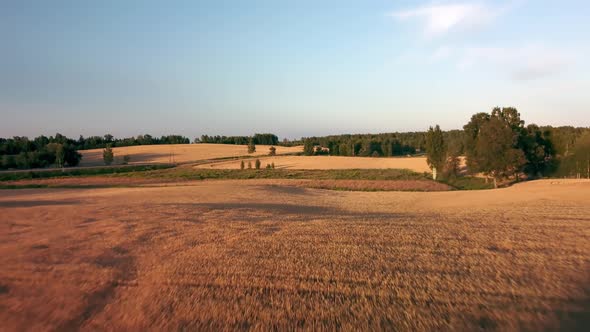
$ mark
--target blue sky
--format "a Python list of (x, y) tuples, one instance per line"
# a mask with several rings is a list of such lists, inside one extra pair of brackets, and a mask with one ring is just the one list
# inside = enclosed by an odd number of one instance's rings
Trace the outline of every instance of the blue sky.
[(461, 128), (473, 113), (487, 111), (496, 106), (516, 106), (527, 123), (590, 126), (589, 3), (585, 1), (512, 0), (485, 1), (133, 1), (8, 1), (0, 3), (0, 114), (0, 137), (61, 133), (71, 136), (112, 134), (116, 136), (179, 133), (192, 137), (208, 134), (241, 135), (267, 131), (291, 138), (312, 135), (423, 130), (434, 123), (446, 129)]

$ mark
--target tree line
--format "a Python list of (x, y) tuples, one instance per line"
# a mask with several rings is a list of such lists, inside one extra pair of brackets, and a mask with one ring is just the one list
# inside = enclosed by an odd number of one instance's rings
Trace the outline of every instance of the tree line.
[(80, 136), (76, 143), (77, 148), (81, 150), (91, 149), (106, 148), (107, 146), (116, 147), (143, 145), (174, 144), (189, 144), (191, 139), (180, 135), (164, 135), (160, 137), (155, 137), (148, 134), (125, 138), (118, 139), (109, 134), (102, 136), (91, 136), (86, 138), (82, 136)]
[(183, 136), (177, 135), (170, 135), (158, 137), (153, 137), (150, 135), (141, 135), (133, 137), (118, 139), (109, 134), (102, 136), (91, 136), (86, 138), (81, 135), (76, 141), (58, 133), (54, 136), (49, 137), (42, 135), (33, 139), (23, 136), (18, 136), (11, 138), (0, 138), (0, 169), (26, 169), (33, 168), (77, 166), (83, 156), (77, 150), (96, 149), (110, 147), (118, 147), (140, 145), (173, 144), (186, 144), (191, 143), (189, 139)]
[[(336, 156), (386, 157), (413, 155), (424, 153), (426, 141), (426, 132), (413, 132), (401, 133), (397, 132), (395, 133), (343, 135), (334, 135), (322, 137), (312, 137), (302, 138), (305, 155), (319, 155), (324, 154)], [(443, 133), (446, 139), (461, 148), (460, 140), (462, 136), (461, 131), (457, 130), (452, 130)]]
[[(427, 162), (433, 170), (434, 179), (439, 172), (445, 177), (456, 176), (459, 163), (459, 155), (465, 155), (467, 168), (471, 173), (482, 173), (492, 179), (497, 187), (497, 180), (507, 179), (536, 178), (548, 176), (573, 176), (581, 177), (580, 162), (585, 160), (586, 174), (590, 178), (590, 128), (559, 127), (561, 128), (541, 127), (534, 124), (525, 125), (525, 121), (521, 119), (520, 114), (515, 108), (494, 108), (491, 113), (478, 113), (472, 116), (470, 120), (463, 128), (462, 147), (452, 140), (446, 140), (439, 126), (431, 127), (426, 134), (426, 142)], [(576, 168), (572, 167), (575, 161)]]
[[(458, 164), (457, 156), (466, 156), (469, 169), (473, 172), (482, 172), (494, 177), (518, 177), (521, 173), (530, 177), (549, 176), (582, 177), (590, 173), (590, 128), (560, 127), (526, 125), (515, 108), (496, 108), (490, 113), (476, 113), (462, 130), (443, 131), (435, 128), (422, 132), (342, 135), (334, 135), (322, 137), (308, 137), (297, 140), (280, 142), (275, 134), (256, 134), (252, 136), (214, 136), (202, 135), (195, 143), (237, 144), (248, 145), (248, 154), (256, 151), (255, 145), (304, 145), (304, 155), (322, 155), (376, 157), (386, 157), (425, 154), (428, 146), (432, 152), (434, 142), (444, 147), (445, 163)], [(118, 139), (109, 134), (102, 136), (79, 137), (76, 141), (58, 133), (54, 136), (41, 136), (31, 139), (26, 137), (0, 138), (0, 169), (77, 166), (82, 158), (77, 150), (140, 145), (169, 144), (187, 144), (191, 141), (186, 137), (179, 135), (155, 137), (147, 135)], [(453, 173), (453, 166), (436, 167), (440, 174)], [(431, 163), (439, 163), (433, 158)]]
[(539, 126), (534, 124), (526, 125), (515, 108), (495, 108), (489, 113), (476, 113), (462, 130), (442, 131), (438, 126), (422, 132), (343, 135), (334, 135), (322, 137), (304, 137), (299, 143), (304, 145), (304, 155), (360, 156), (365, 157), (386, 157), (424, 154), (427, 150), (436, 152), (427, 156), (431, 165), (438, 164), (437, 171), (442, 177), (457, 173), (461, 161), (459, 156), (466, 156), (469, 171), (473, 173), (484, 173), (495, 179), (511, 177), (518, 180), (519, 176), (536, 177), (550, 176), (567, 177), (584, 177), (590, 175), (590, 128)]
[(21, 169), (36, 168), (40, 168), (52, 166), (60, 167), (71, 166), (77, 166), (81, 159), (81, 155), (77, 151), (78, 149), (75, 141), (57, 133), (55, 136), (40, 136), (30, 141), (27, 137), (15, 137), (7, 139), (0, 138), (0, 169), (7, 169), (16, 168)]
[(217, 135), (215, 136), (203, 135), (199, 138), (195, 138), (195, 143), (223, 144), (247, 145), (247, 144), (272, 145), (278, 145), (279, 141), (278, 137), (274, 134), (269, 133), (261, 134), (257, 133), (252, 136), (223, 136)]

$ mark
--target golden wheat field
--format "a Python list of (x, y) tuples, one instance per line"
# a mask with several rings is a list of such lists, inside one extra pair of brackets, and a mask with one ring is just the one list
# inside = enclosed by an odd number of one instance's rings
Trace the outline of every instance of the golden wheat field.
[[(128, 155), (130, 158), (130, 164), (139, 163), (182, 163), (212, 159), (216, 158), (235, 157), (248, 155), (247, 145), (209, 144), (175, 144), (173, 145), (148, 145), (121, 147), (115, 147), (113, 150), (115, 157), (115, 165), (123, 162), (123, 156)], [(81, 150), (82, 158), (80, 166), (97, 166), (104, 165), (102, 157), (103, 149), (94, 149), (90, 150)], [(302, 152), (302, 146), (288, 147), (276, 146), (276, 153), (280, 154)], [(270, 146), (266, 145), (256, 145), (256, 152), (252, 155), (268, 155)]]
[(0, 321), (4, 331), (87, 330), (226, 330), (230, 329), (277, 330), (482, 330), (585, 330), (590, 322), (590, 181), (534, 181), (499, 190), (438, 192), (341, 192), (297, 187), (265, 181), (226, 180), (197, 182), (165, 187), (82, 189), (29, 189), (0, 191)]
[[(431, 171), (426, 161), (426, 157), (407, 157), (385, 158), (356, 157), (336, 156), (275, 156), (259, 158), (263, 166), (274, 163), (276, 168), (293, 169), (386, 169), (390, 168), (397, 169), (408, 169), (419, 173)], [(194, 166), (200, 168), (240, 169), (240, 161), (232, 161), (225, 161), (202, 165)]]

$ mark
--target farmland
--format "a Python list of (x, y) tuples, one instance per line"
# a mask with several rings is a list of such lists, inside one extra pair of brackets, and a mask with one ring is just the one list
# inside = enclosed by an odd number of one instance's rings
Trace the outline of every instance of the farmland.
[(5, 330), (105, 330), (319, 329), (475, 330), (482, 328), (502, 330), (583, 329), (589, 322), (590, 243), (590, 181), (545, 180), (522, 183), (509, 188), (485, 191), (409, 192), (345, 192), (306, 188), (275, 180), (247, 180), (216, 180), (137, 188), (46, 189), (0, 190), (0, 319)]
[[(331, 156), (277, 156), (275, 157), (266, 157), (260, 158), (262, 165), (274, 163), (277, 168), (286, 169), (389, 169), (408, 169), (417, 172), (431, 172), (427, 164), (425, 157), (409, 157), (387, 158), (353, 157)], [(202, 168), (235, 169), (240, 168), (240, 162), (232, 161), (222, 161), (209, 164), (196, 166)]]
[[(247, 146), (243, 145), (209, 144), (175, 144), (171, 145), (145, 145), (121, 147), (115, 147), (113, 150), (115, 157), (115, 163), (122, 163), (122, 157), (126, 155), (130, 157), (130, 163), (181, 163), (201, 161), (210, 159), (236, 157), (248, 155)], [(90, 150), (81, 150), (82, 157), (81, 166), (97, 166), (104, 165), (102, 157), (103, 149), (94, 149)], [(288, 147), (276, 146), (276, 154), (294, 153), (301, 152), (303, 147)], [(268, 154), (270, 146), (262, 145), (258, 145), (256, 151), (252, 155), (256, 156)]]

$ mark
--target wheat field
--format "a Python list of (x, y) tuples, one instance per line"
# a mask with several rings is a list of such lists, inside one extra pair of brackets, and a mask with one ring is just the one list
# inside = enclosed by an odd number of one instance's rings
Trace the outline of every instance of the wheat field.
[[(291, 169), (387, 169), (408, 169), (419, 173), (431, 171), (426, 161), (426, 157), (405, 157), (383, 158), (359, 157), (333, 156), (276, 156), (272, 157), (265, 157), (259, 158), (263, 167), (274, 162), (276, 168)], [(225, 161), (217, 162), (195, 166), (199, 168), (240, 169), (240, 161), (232, 161)]]
[(368, 330), (375, 329), (398, 330), (584, 330), (590, 320), (590, 182), (555, 180), (534, 181), (499, 190), (439, 192), (340, 192), (296, 187), (264, 181), (227, 180), (202, 182), (166, 187), (85, 189), (28, 189), (0, 192), (0, 321), (5, 331), (88, 330), (226, 330), (230, 329), (279, 330)]
[[(182, 163), (193, 162), (217, 158), (236, 157), (249, 155), (246, 145), (210, 144), (176, 144), (172, 145), (148, 145), (121, 147), (115, 147), (113, 150), (115, 157), (115, 164), (121, 163), (123, 156), (128, 155), (130, 158), (130, 164), (139, 163)], [(97, 166), (104, 165), (102, 157), (103, 149), (94, 149), (90, 150), (81, 150), (82, 158), (80, 166)], [(302, 152), (302, 146), (288, 147), (276, 146), (276, 153), (279, 154)], [(268, 155), (270, 146), (266, 145), (256, 145), (256, 152), (251, 155)]]

